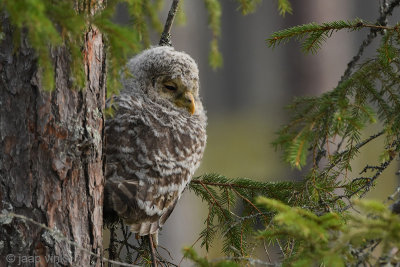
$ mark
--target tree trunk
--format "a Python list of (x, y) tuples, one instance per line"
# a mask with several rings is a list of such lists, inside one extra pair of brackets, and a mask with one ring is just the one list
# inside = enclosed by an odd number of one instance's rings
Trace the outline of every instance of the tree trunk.
[[(10, 220), (0, 219), (0, 266), (79, 266), (102, 265), (101, 260), (92, 256), (81, 247), (99, 255), (102, 251), (102, 225), (103, 163), (104, 122), (103, 111), (105, 100), (105, 55), (102, 36), (95, 28), (86, 33), (83, 50), (87, 82), (83, 90), (73, 89), (69, 68), (70, 53), (65, 47), (51, 48), (51, 56), (54, 64), (56, 85), (52, 92), (46, 92), (42, 90), (35, 53), (29, 45), (25, 33), (21, 33), (21, 45), (16, 50), (12, 40), (13, 30), (7, 19), (3, 17), (1, 27), (6, 36), (0, 45), (0, 209), (4, 216), (6, 211), (25, 216), (45, 225), (59, 232), (66, 240), (31, 222), (20, 218)], [(75, 245), (65, 240), (74, 241)]]

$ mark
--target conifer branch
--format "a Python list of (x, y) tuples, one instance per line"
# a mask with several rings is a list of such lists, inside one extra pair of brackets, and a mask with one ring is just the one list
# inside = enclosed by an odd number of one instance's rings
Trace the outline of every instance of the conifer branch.
[(296, 26), (286, 29), (273, 33), (267, 41), (270, 47), (274, 47), (282, 42), (286, 42), (293, 38), (300, 40), (312, 33), (327, 33), (338, 30), (346, 28), (351, 29), (359, 28), (363, 22), (358, 19), (352, 21), (337, 21), (326, 23), (319, 25), (315, 23), (304, 24), (302, 25)]
[[(373, 135), (372, 135), (363, 141), (357, 144), (351, 148), (352, 149), (356, 149), (357, 150), (359, 149), (373, 140), (384, 134), (384, 131), (381, 131), (377, 133)], [(332, 163), (331, 167), (333, 167), (342, 159), (342, 157), (350, 152), (350, 149), (349, 149), (346, 150), (341, 152), (338, 152), (338, 150), (334, 156), (338, 159)]]
[(332, 35), (332, 33), (343, 29), (347, 29), (351, 31), (359, 30), (363, 28), (369, 28), (375, 32), (382, 30), (393, 31), (397, 30), (399, 26), (398, 25), (391, 27), (383, 25), (376, 24), (372, 24), (364, 22), (360, 19), (356, 19), (352, 21), (337, 21), (325, 23), (319, 25), (315, 23), (306, 24), (286, 29), (276, 32), (271, 35), (271, 38), (267, 39), (268, 45), (273, 48), (283, 42), (288, 42), (289, 40), (294, 38), (300, 41), (301, 40), (305, 39), (302, 45), (303, 52), (310, 52), (315, 53), (320, 47), (323, 42)]
[(161, 46), (172, 46), (171, 37), (170, 31), (179, 5), (179, 0), (173, 0), (170, 10), (168, 14), (167, 20), (166, 20), (163, 32), (162, 32), (159, 44)]
[(276, 267), (280, 267), (283, 265), (280, 263), (272, 263), (263, 261), (259, 259), (255, 259), (250, 257), (221, 257), (223, 258), (218, 258), (211, 260), (211, 263), (216, 263), (222, 261), (230, 261), (234, 262), (241, 261), (247, 262), (249, 264), (246, 266), (259, 266)]
[(212, 68), (216, 69), (222, 65), (223, 61), (222, 56), (219, 50), (219, 45), (218, 40), (221, 34), (221, 5), (219, 0), (204, 0), (205, 6), (208, 12), (208, 25), (212, 32), (212, 39), (210, 43), (209, 62)]
[[(382, 29), (371, 28), (366, 38), (362, 43), (357, 53), (350, 62), (349, 62), (345, 71), (339, 82), (339, 84), (348, 79), (353, 71), (354, 68), (357, 63), (360, 59), (366, 47), (370, 45), (375, 37), (376, 37), (379, 30), (381, 30)], [(377, 20), (375, 25), (387, 25), (387, 17), (392, 15), (393, 10), (399, 5), (400, 5), (400, 0), (394, 0), (386, 7), (388, 8), (381, 8), (381, 12), (380, 16)]]
[[(260, 214), (262, 214), (262, 213), (249, 199), (245, 197), (236, 190), (233, 187), (232, 190), (244, 200), (248, 203)], [(267, 221), (268, 219), (265, 215), (265, 220)]]
[[(339, 214), (330, 212), (317, 216), (309, 211), (284, 205), (274, 200), (260, 198), (268, 209), (276, 210), (278, 214), (275, 218), (275, 225), (259, 232), (259, 237), (264, 238), (268, 241), (272, 241), (276, 238), (297, 240), (294, 248), (295, 254), (285, 256), (288, 265), (316, 266), (323, 265), (327, 266), (336, 265), (344, 266), (348, 263), (365, 266), (387, 263), (397, 263), (398, 259), (399, 235), (400, 217), (392, 213), (388, 207), (377, 201), (366, 200), (353, 202), (361, 212), (352, 214)], [(371, 253), (376, 247), (381, 244), (381, 251), (375, 253), (377, 257), (372, 257)], [(284, 254), (282, 247), (277, 239), (278, 244)], [(289, 246), (288, 241), (285, 247)]]
[(230, 189), (239, 188), (253, 190), (258, 190), (263, 189), (259, 186), (255, 186), (238, 184), (234, 183), (228, 183), (212, 182), (210, 181), (198, 180), (202, 177), (196, 177), (190, 182), (193, 184), (197, 184), (206, 185), (215, 186), (223, 188), (232, 188)]
[[(385, 170), (389, 167), (394, 158), (390, 158), (389, 160), (382, 163), (376, 170), (375, 174), (371, 177), (360, 177), (352, 179), (352, 180), (346, 187), (349, 189), (354, 185), (358, 186), (355, 191), (348, 190), (351, 191), (347, 194), (344, 194), (336, 196), (331, 202), (334, 203), (341, 199), (347, 199), (350, 201), (352, 197), (361, 194), (360, 197), (361, 198), (368, 192), (375, 181), (383, 172)], [(342, 212), (352, 207), (352, 205), (350, 204), (340, 209), (341, 213)], [(359, 182), (363, 184), (361, 186), (357, 185), (356, 185), (358, 181)]]
[(224, 210), (221, 205), (215, 198), (214, 193), (213, 195), (210, 191), (205, 185), (202, 181), (199, 181), (200, 184), (207, 192), (212, 198), (214, 202), (214, 204), (216, 204), (220, 209), (226, 218), (225, 212), (224, 214)]
[[(284, 199), (298, 190), (301, 190), (302, 186), (303, 186), (301, 182), (264, 182), (254, 181), (250, 179), (245, 178), (229, 179), (221, 175), (215, 174), (207, 174), (194, 178), (189, 185), (190, 189), (191, 188), (198, 184), (201, 185), (212, 186), (217, 188), (221, 190), (225, 190), (225, 194), (227, 194), (226, 191), (238, 192), (238, 190), (248, 198), (252, 198), (254, 194), (262, 194), (267, 195), (274, 198), (280, 199)], [(229, 201), (227, 203), (229, 206)]]
[(291, 5), (289, 1), (287, 0), (278, 0), (278, 6), (279, 14), (284, 17), (286, 14), (287, 13), (292, 14), (293, 10)]
[[(201, 231), (202, 242), (201, 246), (205, 245), (207, 250), (211, 244), (216, 234), (220, 233), (223, 238), (223, 251), (228, 255), (234, 255), (236, 256), (245, 255), (248, 247), (248, 238), (252, 231), (254, 225), (258, 222), (260, 218), (267, 223), (269, 222), (271, 213), (262, 210), (252, 202), (256, 195), (267, 195), (275, 198), (280, 199), (286, 203), (302, 186), (300, 183), (286, 182), (275, 183), (271, 182), (259, 182), (244, 178), (234, 179), (229, 179), (223, 176), (215, 174), (207, 174), (193, 179), (188, 187), (205, 202), (208, 204), (209, 211), (205, 223), (205, 228)], [(235, 214), (230, 210), (238, 205), (243, 205), (243, 209), (239, 214)]]

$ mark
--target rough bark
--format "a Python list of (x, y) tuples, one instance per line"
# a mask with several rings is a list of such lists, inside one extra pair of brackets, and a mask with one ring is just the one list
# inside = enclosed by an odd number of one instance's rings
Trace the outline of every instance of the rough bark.
[[(105, 102), (105, 53), (101, 34), (94, 28), (85, 35), (85, 42), (83, 51), (87, 78), (86, 88), (81, 90), (73, 88), (69, 67), (69, 52), (65, 47), (51, 48), (51, 54), (55, 70), (56, 87), (52, 92), (42, 91), (35, 53), (27, 41), (26, 34), (22, 33), (20, 47), (16, 50), (12, 40), (13, 30), (6, 18), (2, 18), (2, 28), (6, 38), (0, 43), (0, 211), (5, 210), (20, 214), (60, 231), (62, 235), (80, 246), (100, 255), (102, 246), (103, 142), (103, 109)], [(103, 265), (99, 259), (69, 243), (53, 236), (43, 228), (15, 217), (11, 222), (0, 223), (0, 266), (36, 266), (78, 266)], [(14, 262), (10, 262), (12, 258), (5, 258), (10, 254), (14, 255)]]

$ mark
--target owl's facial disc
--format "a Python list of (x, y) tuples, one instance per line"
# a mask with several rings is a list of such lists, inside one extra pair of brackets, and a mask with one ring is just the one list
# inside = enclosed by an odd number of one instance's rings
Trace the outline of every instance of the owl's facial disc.
[(162, 83), (162, 95), (163, 95), (172, 102), (178, 107), (181, 108), (185, 108), (192, 116), (195, 112), (195, 100), (193, 94), (186, 86), (181, 83), (179, 79), (165, 79)]

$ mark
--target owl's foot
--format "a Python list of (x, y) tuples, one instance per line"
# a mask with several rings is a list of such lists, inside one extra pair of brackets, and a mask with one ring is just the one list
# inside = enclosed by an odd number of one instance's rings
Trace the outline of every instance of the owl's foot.
[(151, 234), (153, 243), (155, 249), (157, 249), (158, 245), (158, 229), (155, 233)]
[(148, 236), (149, 240), (149, 245), (151, 256), (151, 265), (152, 267), (156, 267), (157, 266), (156, 253), (155, 249), (155, 245), (153, 241), (153, 235), (149, 234)]

